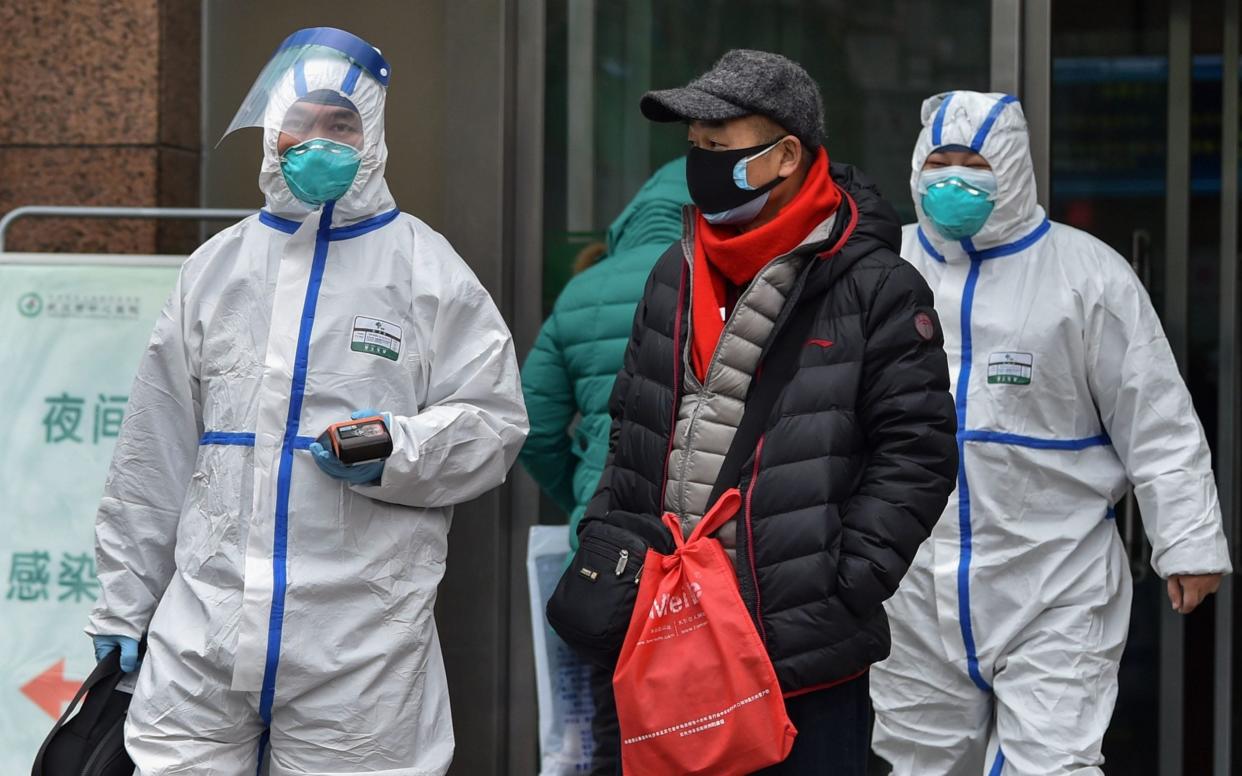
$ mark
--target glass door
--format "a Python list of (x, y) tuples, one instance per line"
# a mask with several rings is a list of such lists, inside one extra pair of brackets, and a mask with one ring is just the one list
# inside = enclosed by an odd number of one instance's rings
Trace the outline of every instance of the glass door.
[[(1164, 241), (1167, 75), (1167, 7), (1162, 0), (1149, 0), (1138, 14), (1117, 14), (1089, 4), (1055, 4), (1052, 19), (1051, 105), (1049, 155), (1051, 196), (1045, 196), (1051, 218), (1091, 232), (1130, 259), (1158, 301), (1165, 280)], [(1130, 633), (1120, 675), (1119, 699), (1104, 750), (1109, 770), (1119, 773), (1148, 773), (1157, 759), (1161, 737), (1159, 684), (1151, 679), (1160, 675), (1160, 627), (1164, 588), (1147, 563), (1149, 556), (1131, 499), (1117, 522), (1130, 554), (1135, 590)]]
[(873, 179), (906, 222), (915, 218), (908, 190), (910, 152), (919, 130), (919, 106), (924, 98), (946, 89), (986, 89), (989, 81), (989, 0), (878, 0), (845, 8), (834, 0), (547, 0), (547, 55), (543, 281), (545, 310), (571, 276), (574, 256), (584, 245), (599, 238), (653, 170), (686, 150), (684, 126), (651, 124), (638, 112), (639, 98), (648, 89), (680, 86), (708, 69), (727, 49), (742, 47), (779, 52), (801, 63), (819, 83), (824, 96), (828, 151), (833, 159), (857, 165)]
[[(1050, 48), (1048, 105), (1027, 105), (1028, 114), (1048, 126), (1049, 191), (1044, 193), (1051, 219), (1089, 231), (1130, 259), (1155, 301), (1212, 446), (1228, 524), (1237, 521), (1237, 444), (1237, 243), (1223, 238), (1237, 230), (1237, 79), (1223, 77), (1236, 69), (1237, 1), (1191, 3), (1187, 0), (1129, 0), (1113, 4), (1052, 3), (1048, 37), (1025, 42)], [(1233, 715), (1234, 624), (1231, 588), (1186, 618), (1170, 612), (1163, 581), (1155, 576), (1132, 498), (1121, 510), (1118, 527), (1130, 553), (1135, 589), (1130, 635), (1121, 670), (1119, 701), (1104, 748), (1109, 773), (1230, 774)], [(1225, 57), (1227, 30), (1232, 28), (1233, 53)], [(1233, 101), (1223, 99), (1228, 82), (1234, 91)]]

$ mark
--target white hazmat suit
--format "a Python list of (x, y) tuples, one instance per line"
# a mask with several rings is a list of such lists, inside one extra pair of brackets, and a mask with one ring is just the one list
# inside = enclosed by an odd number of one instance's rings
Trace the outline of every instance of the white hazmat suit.
[[(527, 424), (511, 335), (487, 292), (445, 239), (421, 221), (398, 211), (384, 180), (383, 119), (387, 65), (371, 48), (347, 33), (320, 28), (316, 44), (268, 85), (261, 184), (267, 209), (216, 235), (186, 261), (140, 366), (97, 520), (97, 554), (101, 593), (87, 632), (149, 638), (126, 728), (126, 744), (141, 774), (250, 775), (270, 748), (271, 774), (444, 774), (454, 746), (445, 674), (433, 613), (454, 506), (502, 484), (524, 438)], [(302, 93), (330, 89), (357, 106), (365, 132), (359, 172), (345, 196), (314, 209), (293, 198), (280, 172), (276, 132), (284, 112)], [(394, 449), (377, 483), (351, 486), (320, 471), (306, 448), (327, 426), (366, 406), (390, 413)], [(278, 57), (289, 53), (302, 31), (285, 42)]]
[[(922, 129), (913, 155), (911, 185), (920, 222), (904, 229), (902, 255), (921, 271), (935, 293), (959, 413), (959, 487), (887, 609), (892, 626), (893, 654), (872, 671), (872, 694), (877, 716), (873, 748), (894, 766), (894, 776), (1100, 774), (1101, 744), (1117, 696), (1117, 671), (1127, 634), (1132, 593), (1130, 574), (1112, 511), (1132, 482), (1159, 576), (1224, 572), (1231, 570), (1206, 439), (1150, 299), (1124, 258), (1085, 232), (1049, 221), (1038, 205), (1025, 118), (1013, 96), (958, 91), (931, 97), (922, 106)], [(917, 182), (928, 155), (946, 145), (967, 146), (987, 159), (999, 183), (994, 211), (974, 238), (951, 242), (938, 234), (921, 208)]]

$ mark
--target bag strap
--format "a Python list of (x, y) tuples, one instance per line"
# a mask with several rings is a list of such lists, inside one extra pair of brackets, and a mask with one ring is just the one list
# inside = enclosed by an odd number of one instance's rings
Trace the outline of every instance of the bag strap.
[(742, 502), (740, 491), (735, 487), (726, 491), (709, 509), (707, 513), (698, 523), (686, 543), (692, 543), (702, 538), (709, 536), (730, 520), (734, 518), (740, 509)]
[(680, 521), (674, 513), (667, 512), (662, 515), (662, 522), (673, 537), (675, 548), (680, 549), (710, 535), (734, 517), (741, 507), (741, 496), (738, 488), (732, 488), (724, 493), (709, 509), (707, 513), (696, 525), (689, 538), (684, 538)]
[[(808, 266), (786, 304), (792, 307), (787, 321), (782, 328), (780, 316), (771, 336), (777, 338), (761, 357), (747, 397), (743, 415), (726, 455), (707, 504), (716, 504), (726, 490), (739, 486), (742, 465), (757, 446), (763, 434), (768, 417), (780, 394), (798, 369), (801, 350), (805, 344), (804, 337), (811, 329), (817, 312), (816, 305), (798, 305), (810, 266)], [(855, 200), (842, 189), (843, 203), (848, 207), (849, 217), (837, 238), (829, 248), (811, 258), (810, 262), (829, 260), (843, 249), (857, 227), (858, 211)]]
[(79, 704), (91, 690), (111, 679), (114, 688), (121, 678), (119, 650), (115, 650), (98, 663), (90, 675), (83, 683), (66, 709), (40, 747), (32, 771), (32, 776), (44, 776), (43, 765), (47, 749), (60, 731), (73, 715)]
[(814, 316), (814, 310), (806, 309), (796, 311), (781, 335), (781, 341), (775, 345), (761, 364), (759, 372), (754, 378), (747, 398), (743, 415), (723, 462), (708, 503), (715, 504), (728, 489), (739, 487), (742, 465), (756, 448), (765, 428), (767, 419), (779, 396), (798, 368), (800, 351), (804, 343), (803, 336), (809, 329)]

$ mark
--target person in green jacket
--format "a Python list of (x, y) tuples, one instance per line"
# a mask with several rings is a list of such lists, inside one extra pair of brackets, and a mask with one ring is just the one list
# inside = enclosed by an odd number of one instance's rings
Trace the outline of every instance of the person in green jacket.
[(661, 254), (681, 236), (681, 208), (690, 202), (685, 176), (685, 158), (678, 158), (657, 170), (608, 229), (606, 253), (600, 261), (571, 279), (559, 296), (522, 369), (522, 383), (531, 428), (520, 457), (521, 462), (551, 499), (569, 515), (571, 549), (577, 550), (577, 526), (601, 476), (608, 450), (610, 422), (608, 401), (630, 335), (634, 314), (650, 271)]

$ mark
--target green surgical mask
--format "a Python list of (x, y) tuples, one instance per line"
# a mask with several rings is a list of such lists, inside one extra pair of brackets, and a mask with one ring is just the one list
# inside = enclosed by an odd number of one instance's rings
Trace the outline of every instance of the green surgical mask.
[(926, 170), (920, 176), (919, 187), (922, 194), (922, 209), (936, 230), (947, 240), (959, 240), (974, 236), (981, 230), (993, 211), (999, 183), (991, 169), (977, 169), (959, 166), (952, 166)]
[(356, 176), (360, 166), (360, 153), (353, 147), (324, 138), (312, 138), (289, 148), (281, 157), (281, 171), (290, 190), (299, 200), (314, 207), (337, 199), (348, 191)]

